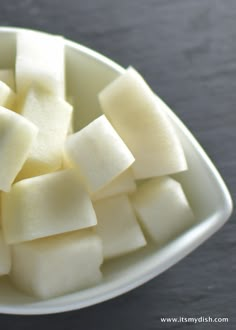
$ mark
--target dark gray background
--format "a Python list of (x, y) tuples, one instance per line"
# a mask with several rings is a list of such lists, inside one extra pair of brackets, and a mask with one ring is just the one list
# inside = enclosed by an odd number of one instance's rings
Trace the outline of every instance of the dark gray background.
[[(80, 1), (76, 0), (38, 0), (0, 1), (0, 25), (32, 28), (59, 34), (92, 48), (108, 56), (124, 66), (131, 64), (141, 72), (154, 89), (176, 112), (199, 140), (217, 166), (229, 187), (234, 199), (236, 191), (236, 138), (236, 8), (236, 0), (121, 0), (117, 1), (107, 0)], [(10, 329), (17, 330), (47, 329), (68, 330), (150, 330), (166, 328), (173, 329), (236, 329), (236, 252), (235, 213), (231, 219), (215, 236), (178, 264), (150, 282), (118, 298), (84, 310), (46, 316), (14, 316), (0, 315), (0, 330)], [(161, 324), (160, 320), (162, 316), (194, 316), (229, 317), (229, 324)]]

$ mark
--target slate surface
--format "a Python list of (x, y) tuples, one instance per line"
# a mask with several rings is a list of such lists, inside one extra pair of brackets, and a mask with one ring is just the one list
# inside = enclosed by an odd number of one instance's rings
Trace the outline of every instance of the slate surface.
[[(26, 27), (64, 35), (68, 38), (92, 48), (112, 58), (123, 66), (131, 64), (141, 72), (159, 95), (171, 106), (196, 136), (217, 166), (229, 187), (235, 200), (236, 191), (236, 152), (235, 148), (236, 126), (236, 82), (236, 1), (207, 0), (203, 1), (191, 0), (121, 0), (117, 1), (101, 0), (96, 1), (58, 0), (32, 0), (10, 1), (0, 0), (0, 25)], [(75, 330), (79, 329), (94, 330), (130, 330), (179, 329), (236, 329), (236, 323), (236, 237), (235, 212), (229, 222), (215, 236), (178, 264), (150, 282), (135, 290), (118, 298), (84, 310), (54, 315), (33, 317), (0, 315), (0, 330), (21, 330), (42, 329)], [(182, 323), (162, 324), (159, 318), (164, 316), (200, 317), (198, 316), (229, 317), (229, 324), (188, 324)]]

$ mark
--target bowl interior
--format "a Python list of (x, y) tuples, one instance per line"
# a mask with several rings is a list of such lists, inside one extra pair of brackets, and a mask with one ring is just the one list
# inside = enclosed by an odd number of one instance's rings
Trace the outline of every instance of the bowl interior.
[[(0, 312), (4, 313), (25, 314), (45, 314), (77, 309), (103, 301), (123, 293), (147, 281), (165, 270), (177, 262), (193, 250), (220, 228), (228, 218), (232, 209), (232, 205), (229, 193), (222, 179), (205, 153), (184, 125), (162, 101), (157, 98), (157, 102), (161, 103), (173, 123), (182, 142), (186, 155), (189, 168), (187, 172), (176, 175), (175, 178), (181, 182), (196, 216), (196, 225), (162, 248), (150, 244), (142, 250), (106, 263), (103, 267), (104, 279), (102, 283), (94, 287), (82, 291), (45, 301), (40, 301), (30, 297), (26, 296), (12, 287), (7, 277), (1, 277), (0, 282)], [(66, 40), (66, 58), (67, 94), (72, 98), (75, 105), (75, 111), (74, 122), (76, 129), (79, 129), (101, 114), (96, 94), (107, 84), (125, 70), (120, 66), (99, 54), (82, 46)], [(0, 28), (0, 68), (14, 68), (15, 56), (16, 33), (18, 29), (14, 28)]]

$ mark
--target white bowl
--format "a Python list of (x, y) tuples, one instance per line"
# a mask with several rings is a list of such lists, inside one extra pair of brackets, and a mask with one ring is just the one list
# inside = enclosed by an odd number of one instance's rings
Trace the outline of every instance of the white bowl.
[[(163, 106), (175, 126), (184, 147), (189, 167), (189, 171), (175, 176), (182, 184), (195, 213), (197, 222), (195, 226), (161, 249), (156, 246), (150, 245), (144, 249), (108, 263), (103, 267), (104, 279), (102, 283), (94, 287), (88, 289), (45, 301), (41, 301), (27, 296), (13, 288), (6, 277), (0, 278), (0, 313), (19, 314), (48, 314), (78, 309), (104, 301), (122, 294), (148, 281), (172, 266), (196, 248), (206, 240), (224, 224), (232, 212), (232, 202), (228, 191), (220, 175), (204, 151), (186, 127), (165, 104)], [(85, 47), (65, 39), (66, 53), (67, 77), (68, 93), (74, 96), (75, 103), (79, 103), (79, 108), (84, 110), (80, 113), (76, 111), (75, 121), (78, 129), (100, 114), (97, 98), (97, 93), (107, 84), (124, 71), (124, 69), (109, 59)], [(0, 67), (14, 67), (16, 32), (21, 29), (2, 27), (0, 31)]]

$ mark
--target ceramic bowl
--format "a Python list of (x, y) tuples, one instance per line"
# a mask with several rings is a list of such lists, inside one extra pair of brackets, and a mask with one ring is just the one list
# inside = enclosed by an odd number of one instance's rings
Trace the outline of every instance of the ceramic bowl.
[[(127, 292), (157, 276), (178, 262), (204, 242), (226, 222), (232, 211), (232, 202), (228, 191), (220, 175), (202, 148), (190, 132), (164, 102), (163, 107), (175, 127), (183, 145), (189, 167), (188, 171), (175, 176), (182, 184), (196, 217), (196, 224), (191, 228), (161, 249), (151, 244), (139, 251), (109, 262), (103, 267), (104, 279), (99, 285), (88, 289), (45, 301), (38, 300), (25, 295), (14, 288), (5, 276), (0, 279), (0, 313), (17, 314), (49, 314), (79, 309), (99, 303)], [(98, 92), (111, 81), (125, 71), (123, 68), (109, 59), (79, 44), (65, 40), (66, 56), (66, 70), (68, 94), (72, 96), (76, 108), (83, 109), (82, 111), (75, 110), (75, 123), (77, 130), (101, 114), (97, 98)], [(16, 48), (16, 33), (21, 29), (2, 27), (0, 31), (0, 68), (14, 68)]]

